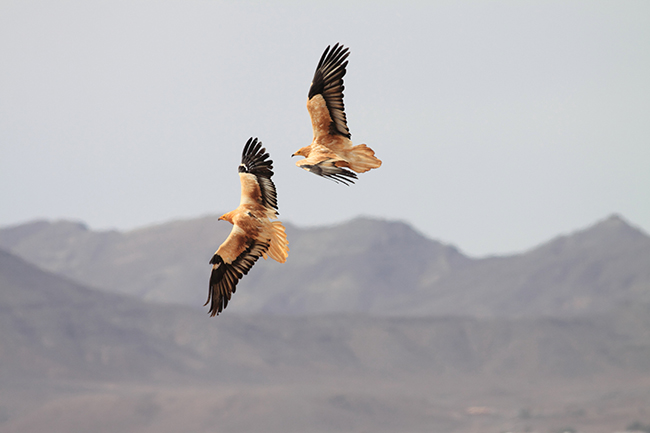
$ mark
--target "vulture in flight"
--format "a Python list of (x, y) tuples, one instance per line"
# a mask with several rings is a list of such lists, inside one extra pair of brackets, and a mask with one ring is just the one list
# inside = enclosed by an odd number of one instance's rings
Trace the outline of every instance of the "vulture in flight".
[(353, 146), (344, 109), (343, 96), (343, 78), (346, 72), (348, 49), (337, 43), (332, 49), (328, 46), (323, 53), (316, 69), (308, 95), (307, 108), (311, 118), (313, 133), (313, 139), (311, 144), (298, 150), (291, 156), (302, 156), (306, 158), (296, 162), (297, 166), (316, 174), (347, 185), (357, 179), (356, 173), (362, 173), (374, 168), (379, 168), (382, 162), (374, 156), (374, 151), (364, 144)]
[(238, 282), (249, 271), (260, 256), (265, 258), (269, 257), (281, 263), (286, 261), (289, 249), (284, 227), (280, 221), (270, 221), (277, 218), (278, 211), (276, 188), (271, 178), (273, 174), (273, 163), (265, 149), (257, 139), (250, 138), (243, 149), (241, 163), (238, 168), (241, 185), (241, 198), (239, 206), (234, 210), (218, 218), (232, 223), (233, 227), (228, 237), (219, 247), (210, 261), (212, 268), (209, 284), (208, 300), (205, 305), (210, 304), (209, 314), (214, 317), (225, 309)]

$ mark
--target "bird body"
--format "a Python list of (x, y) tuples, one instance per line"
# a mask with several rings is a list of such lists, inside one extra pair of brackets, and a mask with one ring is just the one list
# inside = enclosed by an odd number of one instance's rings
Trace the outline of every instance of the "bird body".
[(297, 162), (297, 166), (313, 173), (345, 184), (352, 183), (357, 179), (356, 173), (363, 173), (371, 169), (381, 167), (381, 161), (375, 157), (374, 151), (364, 144), (354, 146), (351, 140), (351, 135), (349, 131), (343, 101), (343, 77), (346, 72), (348, 49), (336, 44), (331, 51), (329, 45), (322, 56), (317, 67), (308, 96), (307, 107), (311, 120), (313, 132), (313, 139), (311, 144), (298, 150), (291, 156), (302, 156), (306, 158)]
[(210, 311), (211, 316), (217, 315), (226, 307), (238, 282), (252, 267), (259, 257), (269, 257), (281, 263), (286, 261), (289, 249), (284, 226), (280, 221), (271, 221), (277, 218), (277, 196), (274, 184), (271, 179), (273, 174), (271, 161), (266, 151), (257, 140), (250, 138), (242, 153), (242, 162), (239, 167), (241, 190), (240, 204), (236, 209), (222, 215), (219, 219), (230, 222), (233, 227), (228, 237), (219, 247), (210, 261), (213, 266), (210, 279), (207, 304), (211, 302)]

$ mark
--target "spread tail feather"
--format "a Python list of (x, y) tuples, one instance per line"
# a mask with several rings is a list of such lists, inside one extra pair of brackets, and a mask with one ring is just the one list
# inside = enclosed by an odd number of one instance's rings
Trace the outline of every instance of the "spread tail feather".
[(382, 163), (382, 161), (375, 157), (375, 152), (365, 144), (361, 144), (353, 147), (349, 153), (349, 157), (348, 161), (350, 169), (358, 173), (362, 173), (380, 167)]
[(280, 263), (285, 263), (288, 256), (289, 249), (285, 229), (280, 221), (273, 221), (271, 231), (271, 240), (269, 248), (264, 255), (265, 259), (269, 257)]

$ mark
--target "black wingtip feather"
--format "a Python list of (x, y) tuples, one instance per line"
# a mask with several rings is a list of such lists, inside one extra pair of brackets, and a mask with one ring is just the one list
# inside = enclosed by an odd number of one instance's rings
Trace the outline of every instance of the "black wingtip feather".
[(353, 181), (358, 179), (356, 175), (356, 174), (349, 172), (345, 173), (335, 174), (325, 174), (321, 176), (332, 180), (337, 183), (341, 183), (347, 186), (356, 183)]
[(357, 174), (344, 168), (338, 167), (326, 166), (317, 164), (315, 165), (302, 165), (302, 168), (315, 174), (333, 181), (337, 183), (341, 183), (347, 186), (355, 183), (355, 180), (358, 180)]
[[(336, 43), (330, 53), (330, 45), (326, 48), (321, 57), (318, 64), (312, 81), (312, 85), (309, 90), (308, 99), (310, 99), (314, 96), (322, 93), (328, 88), (330, 88), (344, 77), (346, 73), (346, 68), (348, 64), (347, 58), (350, 53), (348, 48)], [(343, 91), (342, 80), (340, 90)]]
[(238, 169), (239, 172), (245, 172), (253, 174), (257, 176), (261, 176), (269, 178), (273, 176), (273, 161), (269, 159), (270, 155), (266, 153), (266, 149), (262, 147), (262, 142), (256, 138), (250, 137), (243, 149), (241, 163)]

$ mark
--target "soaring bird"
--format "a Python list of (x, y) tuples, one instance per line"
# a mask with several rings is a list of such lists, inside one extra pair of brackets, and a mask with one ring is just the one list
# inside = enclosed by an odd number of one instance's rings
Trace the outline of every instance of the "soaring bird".
[(210, 304), (209, 314), (214, 317), (225, 309), (238, 282), (249, 271), (260, 256), (265, 258), (270, 257), (280, 263), (285, 263), (289, 250), (284, 225), (279, 221), (270, 221), (277, 218), (278, 211), (276, 187), (271, 179), (273, 175), (273, 163), (265, 149), (257, 139), (250, 138), (243, 149), (241, 163), (238, 168), (241, 186), (241, 198), (239, 206), (234, 210), (218, 218), (232, 223), (233, 227), (228, 237), (217, 250), (210, 261), (212, 268), (209, 284), (208, 300), (205, 305)]
[(381, 166), (382, 162), (374, 156), (374, 151), (364, 144), (353, 146), (347, 123), (343, 100), (343, 78), (346, 73), (347, 59), (349, 55), (348, 49), (337, 43), (332, 49), (328, 46), (323, 53), (316, 69), (308, 95), (307, 108), (311, 118), (313, 133), (313, 139), (311, 144), (298, 150), (291, 156), (305, 156), (295, 164), (308, 171), (344, 184), (353, 183), (357, 177), (356, 173), (362, 173)]

